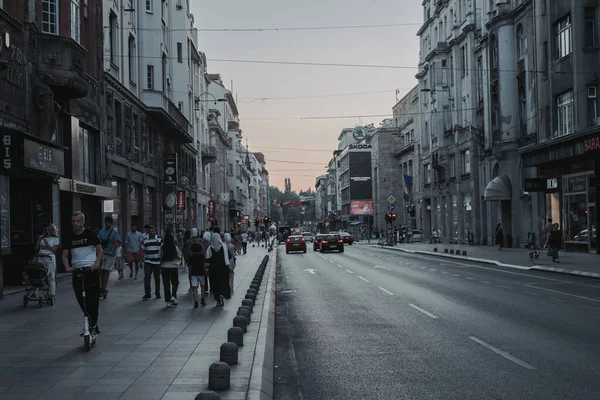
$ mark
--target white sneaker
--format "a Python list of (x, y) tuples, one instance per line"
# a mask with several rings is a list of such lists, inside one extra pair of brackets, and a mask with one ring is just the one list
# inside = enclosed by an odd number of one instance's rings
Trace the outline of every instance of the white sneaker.
[(178, 304), (177, 299), (174, 297), (172, 297), (170, 301), (172, 302), (170, 303), (174, 306), (177, 306)]
[(166, 308), (171, 308), (172, 306), (171, 302), (167, 302), (169, 303), (166, 303)]

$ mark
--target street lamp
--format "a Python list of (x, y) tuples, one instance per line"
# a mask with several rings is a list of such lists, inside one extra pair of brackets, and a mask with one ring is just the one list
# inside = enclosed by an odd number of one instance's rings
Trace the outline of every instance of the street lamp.
[(228, 100), (223, 98), (217, 99), (212, 93), (208, 92), (205, 92), (195, 97), (194, 101), (196, 105), (195, 111), (199, 111), (198, 104), (202, 101), (211, 101), (209, 100), (200, 100), (200, 97), (204, 95), (208, 95), (212, 96), (212, 97), (216, 106), (217, 102), (225, 102)]

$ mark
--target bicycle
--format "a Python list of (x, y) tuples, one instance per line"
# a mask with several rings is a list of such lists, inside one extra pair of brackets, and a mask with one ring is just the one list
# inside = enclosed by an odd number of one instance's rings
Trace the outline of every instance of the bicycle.
[(96, 341), (97, 335), (95, 331), (90, 331), (90, 326), (89, 319), (87, 311), (86, 296), (84, 274), (89, 271), (90, 272), (95, 273), (91, 267), (83, 267), (85, 268), (80, 268), (73, 272), (76, 274), (76, 278), (81, 281), (82, 294), (83, 300), (84, 322), (84, 330), (82, 335), (84, 340), (84, 346), (86, 351), (90, 351), (92, 346)]

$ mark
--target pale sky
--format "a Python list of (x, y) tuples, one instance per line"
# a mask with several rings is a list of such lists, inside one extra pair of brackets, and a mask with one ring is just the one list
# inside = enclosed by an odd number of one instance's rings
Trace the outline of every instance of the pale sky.
[[(417, 71), (419, 42), (416, 33), (422, 21), (422, 2), (414, 0), (312, 0), (304, 1), (276, 0), (190, 0), (196, 28), (200, 29), (281, 28), (406, 24), (401, 26), (345, 29), (244, 32), (199, 32), (199, 48), (207, 54), (209, 73), (220, 73), (227, 88), (232, 84), (237, 97), (242, 131), (251, 151), (259, 151), (265, 154), (272, 185), (282, 188), (285, 177), (290, 177), (293, 190), (313, 188), (317, 176), (325, 172), (325, 167), (337, 146), (337, 137), (343, 128), (374, 122), (377, 127), (386, 114), (389, 118), (396, 98), (395, 89), (401, 89), (400, 98), (418, 83), (414, 76)], [(368, 68), (261, 64), (216, 61), (212, 59), (384, 65), (400, 66), (408, 68)], [(383, 115), (377, 117), (351, 118), (329, 118), (350, 115)], [(303, 117), (326, 117), (307, 120)], [(341, 96), (327, 95), (354, 94)]]

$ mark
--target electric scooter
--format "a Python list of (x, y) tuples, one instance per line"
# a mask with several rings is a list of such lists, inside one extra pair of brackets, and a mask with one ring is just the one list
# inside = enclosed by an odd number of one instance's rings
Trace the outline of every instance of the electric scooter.
[(90, 326), (86, 303), (85, 299), (86, 299), (85, 283), (84, 278), (84, 273), (90, 272), (95, 273), (91, 269), (91, 267), (80, 268), (76, 273), (77, 275), (77, 279), (80, 279), (82, 287), (83, 306), (84, 316), (84, 333), (83, 331), (84, 346), (86, 351), (90, 351), (92, 346), (96, 341), (96, 333), (90, 331)]

